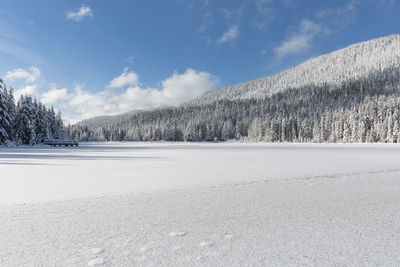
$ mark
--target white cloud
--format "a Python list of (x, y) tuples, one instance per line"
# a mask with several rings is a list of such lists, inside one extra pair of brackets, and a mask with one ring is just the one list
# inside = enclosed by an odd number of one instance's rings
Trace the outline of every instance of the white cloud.
[(297, 32), (292, 34), (289, 38), (284, 41), (278, 46), (275, 48), (275, 52), (279, 59), (281, 59), (291, 54), (297, 54), (302, 52), (306, 50), (310, 47), (311, 42), (315, 37), (322, 29), (319, 25), (309, 20), (302, 20)]
[(60, 101), (68, 99), (70, 97), (67, 92), (67, 88), (57, 89), (57, 88), (54, 84), (53, 89), (52, 89), (43, 94), (42, 93), (41, 99), (41, 103), (42, 101), (45, 105), (49, 105), (54, 104)]
[(28, 68), (30, 69), (22, 69), (22, 68), (11, 70), (13, 71), (8, 71), (4, 77), (6, 81), (14, 81), (18, 80), (22, 81), (26, 83), (32, 83), (37, 81), (41, 76), (41, 74), (40, 69), (34, 66), (32, 66)]
[(259, 13), (265, 16), (267, 16), (271, 15), (272, 11), (271, 2), (272, 4), (273, 0), (256, 0), (255, 2), (256, 8), (258, 12)]
[(133, 56), (131, 56), (129, 57), (125, 60), (131, 64), (133, 64), (135, 60), (135, 57)]
[(227, 22), (231, 22), (233, 21), (236, 23), (238, 23), (243, 14), (244, 9), (244, 5), (242, 5), (237, 8), (227, 9), (229, 8), (223, 8), (222, 11), (224, 15), (224, 17)]
[(224, 33), (218, 41), (218, 44), (220, 44), (228, 42), (233, 41), (237, 38), (239, 34), (239, 30), (237, 25), (233, 25)]
[(71, 11), (67, 13), (67, 19), (70, 20), (77, 21), (77, 22), (82, 20), (87, 17), (93, 17), (93, 12), (91, 8), (89, 6), (82, 4), (78, 11)]
[(203, 22), (199, 29), (199, 32), (202, 33), (206, 32), (211, 26), (214, 22), (212, 17), (212, 13), (210, 12), (208, 12), (204, 14), (203, 18)]
[[(176, 105), (192, 98), (200, 95), (207, 91), (215, 88), (219, 84), (219, 79), (206, 72), (201, 72), (188, 68), (183, 74), (179, 74), (176, 72), (170, 77), (166, 79), (162, 82), (162, 88), (160, 89), (148, 88), (144, 89), (137, 86), (131, 87), (128, 88), (125, 93), (117, 97), (118, 99), (117, 103), (121, 103), (120, 107), (126, 111), (132, 110), (132, 105), (135, 106), (145, 107), (165, 105)], [(125, 106), (131, 106), (126, 109)]]
[(107, 87), (110, 88), (119, 88), (127, 86), (134, 86), (138, 84), (138, 75), (134, 72), (129, 72), (127, 67), (125, 67), (122, 74), (119, 76), (112, 79), (110, 83)]
[(112, 112), (108, 108), (108, 103), (110, 100), (110, 93), (107, 93), (104, 91), (97, 93), (92, 93), (84, 90), (84, 84), (78, 84), (75, 88), (74, 92), (71, 93), (71, 97), (66, 101), (60, 105), (63, 111), (66, 122), (67, 121), (70, 123), (74, 123), (83, 119), (88, 118), (94, 117), (100, 115), (106, 115), (117, 114)]
[[(56, 84), (44, 84), (44, 81), (40, 79), (41, 73), (39, 68), (33, 66), (27, 69), (15, 69), (6, 73), (6, 83), (12, 80), (19, 81), (20, 85), (14, 94), (17, 101), (21, 95), (28, 94), (38, 98), (44, 104), (48, 106), (52, 105), (63, 113), (63, 117), (67, 123), (74, 123), (83, 119), (89, 118), (102, 115), (115, 115), (133, 110), (161, 106), (165, 106), (176, 105), (201, 95), (205, 92), (218, 87), (219, 83), (219, 78), (204, 71), (199, 71), (189, 68), (183, 73), (174, 72), (171, 76), (161, 81), (159, 88), (148, 88), (141, 85), (137, 74), (125, 68), (121, 75), (111, 80), (110, 84), (102, 91), (98, 92), (92, 92), (85, 89), (83, 84), (77, 84), (73, 91), (66, 88), (58, 88)], [(117, 92), (109, 88), (125, 88)], [(38, 88), (45, 88), (49, 87), (48, 91)]]
[[(344, 6), (336, 7), (323, 8), (316, 11), (314, 21), (303, 19), (297, 29), (297, 31), (293, 33), (277, 47), (275, 47), (275, 53), (279, 60), (291, 54), (296, 54), (301, 53), (309, 49), (314, 38), (318, 36), (327, 36), (341, 31), (347, 27), (351, 23), (355, 20), (357, 13), (357, 7), (361, 4), (362, 0), (348, 0)], [(288, 4), (294, 6), (299, 2), (296, 0), (285, 0), (285, 5)], [(369, 1), (363, 1), (366, 3)]]
[(318, 10), (316, 14), (316, 17), (327, 24), (330, 28), (329, 32), (338, 32), (342, 30), (355, 20), (357, 12), (357, 5), (359, 4), (359, 0), (350, 0), (344, 7), (334, 8), (326, 8)]
[(255, 5), (257, 12), (258, 13), (253, 15), (251, 19), (252, 21), (251, 23), (257, 30), (262, 31), (266, 29), (268, 24), (270, 24), (270, 22), (274, 20), (277, 15), (277, 9), (273, 7), (272, 2), (273, 4), (273, 0), (257, 0), (255, 1)]
[(22, 88), (15, 91), (14, 94), (15, 100), (17, 100), (19, 99), (21, 95), (32, 95), (36, 94), (37, 90), (37, 85), (29, 85), (22, 87)]
[[(175, 72), (169, 77), (162, 81), (160, 88), (143, 88), (137, 79), (135, 85), (128, 86), (125, 90), (119, 93), (106, 89), (100, 92), (93, 93), (85, 89), (82, 84), (76, 86), (74, 90), (70, 92), (66, 89), (58, 89), (55, 87), (43, 94), (41, 99), (44, 104), (52, 104), (63, 112), (63, 116), (67, 122), (73, 123), (88, 118), (101, 115), (114, 115), (138, 109), (168, 105), (176, 105), (200, 95), (209, 90), (214, 89), (219, 85), (219, 79), (207, 72), (201, 72), (190, 68), (181, 74)], [(128, 73), (125, 68), (124, 73)]]

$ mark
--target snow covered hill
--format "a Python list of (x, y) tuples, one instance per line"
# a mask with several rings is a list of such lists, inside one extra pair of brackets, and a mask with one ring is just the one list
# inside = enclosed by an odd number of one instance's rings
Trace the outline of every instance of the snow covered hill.
[(94, 129), (113, 123), (126, 119), (132, 115), (141, 111), (134, 110), (129, 112), (117, 115), (109, 115), (99, 116), (92, 118), (83, 120), (75, 124), (77, 125), (86, 126), (92, 129)]
[(70, 136), (81, 141), (219, 141), (234, 140), (280, 142), (351, 143), (400, 142), (400, 35), (393, 35), (353, 45), (347, 48), (309, 60), (296, 67), (268, 77), (212, 91), (177, 107), (165, 107), (133, 113), (117, 120), (103, 118), (81, 123), (70, 129)]
[(190, 104), (203, 104), (222, 99), (230, 99), (228, 100), (255, 98), (261, 98), (286, 89), (293, 88), (297, 88), (308, 85), (321, 85), (326, 84), (335, 85), (339, 85), (344, 81), (365, 77), (374, 71), (381, 71), (388, 68), (400, 67), (400, 35), (396, 34), (360, 43), (355, 44), (343, 49), (311, 59), (295, 67), (268, 77), (262, 78), (232, 86), (225, 87), (218, 90), (210, 91), (199, 97), (187, 103)]

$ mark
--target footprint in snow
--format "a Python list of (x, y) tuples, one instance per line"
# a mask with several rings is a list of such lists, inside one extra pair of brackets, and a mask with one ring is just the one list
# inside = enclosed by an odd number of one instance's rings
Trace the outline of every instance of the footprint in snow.
[(148, 258), (146, 257), (148, 256), (142, 255), (134, 258), (138, 261), (144, 261)]
[(226, 234), (225, 237), (225, 239), (230, 240), (234, 239), (233, 238), (233, 235), (231, 234)]
[(104, 265), (105, 263), (105, 262), (103, 258), (98, 258), (94, 259), (91, 259), (93, 260), (89, 261), (88, 266), (97, 266)]
[(199, 243), (199, 246), (202, 247), (210, 247), (214, 244), (211, 242), (203, 241)]
[(105, 252), (105, 249), (100, 247), (99, 248), (95, 248), (91, 249), (91, 254), (93, 255), (97, 255), (101, 254)]
[(125, 251), (121, 254), (125, 257), (127, 257), (133, 254), (131, 251)]
[(172, 251), (178, 251), (182, 249), (182, 247), (180, 246), (174, 246), (176, 247), (172, 247)]
[(169, 236), (174, 237), (182, 237), (186, 235), (188, 233), (186, 232), (171, 232), (170, 231)]
[(200, 256), (196, 257), (196, 260), (199, 261), (203, 261), (204, 259), (204, 257), (203, 256)]
[(130, 240), (126, 240), (122, 245), (123, 247), (127, 247), (129, 245), (131, 245), (129, 244), (133, 241), (129, 239)]
[(79, 264), (80, 260), (81, 259), (76, 258), (72, 258), (68, 260), (64, 263), (68, 266), (77, 266)]
[(152, 249), (151, 247), (144, 246), (140, 248), (140, 252), (143, 253), (144, 253)]

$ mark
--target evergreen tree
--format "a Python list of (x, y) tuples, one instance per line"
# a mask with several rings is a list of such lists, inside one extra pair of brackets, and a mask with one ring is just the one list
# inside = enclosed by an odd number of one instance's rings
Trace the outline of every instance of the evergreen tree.
[(8, 110), (8, 96), (7, 92), (6, 87), (2, 80), (0, 80), (0, 144), (2, 144), (6, 142), (12, 136), (9, 136), (9, 130), (11, 127), (11, 117)]
[(35, 123), (35, 127), (36, 143), (41, 143), (46, 139), (47, 135), (46, 113), (46, 110), (44, 106), (41, 102), (37, 102), (35, 99), (34, 103)]
[(8, 91), (8, 93), (6, 89), (7, 105), (7, 110), (10, 117), (10, 124), (8, 128), (6, 128), (9, 138), (10, 141), (14, 141), (15, 135), (13, 124), (15, 119), (16, 113), (16, 108), (14, 96), (14, 89), (11, 87)]
[(33, 145), (36, 143), (35, 122), (35, 118), (34, 109), (31, 96), (21, 96), (21, 97), (17, 104), (17, 110), (15, 122), (16, 140), (17, 144), (26, 144)]
[(56, 115), (53, 108), (48, 110), (39, 100), (32, 100), (32, 97), (28, 95), (20, 97), (16, 106), (15, 104), (13, 87), (8, 90), (4, 82), (0, 78), (0, 144), (3, 144), (8, 141), (14, 141), (18, 144), (29, 144), (31, 145), (43, 142), (46, 138), (53, 138), (60, 139), (64, 138), (65, 131), (60, 111)]
[(170, 107), (138, 112), (122, 120), (103, 125), (99, 128), (91, 128), (86, 125), (72, 126), (70, 130), (70, 136), (87, 141), (105, 140), (118, 141), (127, 140), (156, 141), (160, 140), (171, 141), (223, 141), (231, 139), (253, 141), (284, 142), (325, 142), (342, 143), (365, 142), (399, 142), (400, 126), (400, 68), (388, 68), (372, 72), (360, 78), (345, 81), (338, 85), (323, 84), (323, 86), (309, 85), (297, 88), (292, 88), (261, 98), (257, 98), (226, 100), (218, 100), (205, 104), (186, 104), (176, 107)]

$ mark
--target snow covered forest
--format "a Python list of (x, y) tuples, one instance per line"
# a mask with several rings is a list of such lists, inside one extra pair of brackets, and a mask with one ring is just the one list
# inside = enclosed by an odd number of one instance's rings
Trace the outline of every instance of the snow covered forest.
[(296, 67), (268, 77), (233, 86), (211, 91), (177, 107), (169, 107), (137, 112), (112, 119), (105, 117), (84, 121), (68, 128), (71, 138), (84, 141), (220, 141), (233, 140), (277, 142), (354, 143), (372, 143), (376, 142), (393, 143), (400, 143), (400, 35), (393, 35), (353, 45), (347, 48), (309, 60)]
[(400, 35), (392, 35), (354, 45), (307, 61), (294, 68), (263, 78), (245, 83), (210, 91), (204, 95), (175, 107), (164, 107), (132, 112), (115, 116), (104, 116), (83, 121), (75, 125), (64, 128), (60, 112), (56, 114), (53, 108), (46, 108), (43, 104), (29, 96), (22, 96), (15, 106), (12, 88), (8, 91), (4, 82), (0, 82), (0, 144), (12, 141), (18, 144), (37, 144), (48, 138), (60, 139), (67, 135), (72, 139), (82, 141), (225, 141), (230, 140), (278, 142), (353, 143), (400, 143)]
[(364, 78), (344, 82), (340, 85), (308, 86), (282, 91), (262, 99), (220, 100), (204, 105), (185, 105), (141, 112), (132, 115), (127, 119), (93, 130), (84, 125), (79, 125), (69, 128), (71, 138), (88, 141), (103, 140), (114, 141), (225, 141), (230, 139), (252, 141), (285, 142), (346, 142), (350, 143), (355, 142), (385, 142), (395, 143), (400, 142), (400, 71), (397, 67), (381, 71), (377, 71)]
[(60, 139), (64, 138), (64, 126), (60, 111), (56, 114), (53, 107), (48, 108), (39, 101), (33, 98), (29, 95), (21, 96), (16, 105), (15, 102), (13, 88), (8, 89), (5, 83), (0, 78), (0, 145), (12, 142), (18, 144), (32, 145), (41, 143), (46, 139)]

